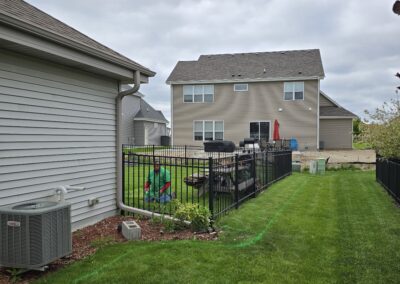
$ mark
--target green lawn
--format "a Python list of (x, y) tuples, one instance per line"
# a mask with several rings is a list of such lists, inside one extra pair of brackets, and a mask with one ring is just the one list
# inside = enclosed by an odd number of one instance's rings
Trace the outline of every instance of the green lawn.
[(38, 283), (239, 283), (376, 283), (398, 283), (400, 279), (400, 210), (391, 199), (375, 181), (373, 172), (349, 171), (328, 172), (323, 176), (312, 176), (308, 174), (295, 174), (275, 184), (257, 198), (249, 201), (238, 210), (221, 219), (217, 225), (223, 230), (219, 241), (193, 241), (135, 242), (108, 246), (102, 249), (95, 255), (41, 279)]

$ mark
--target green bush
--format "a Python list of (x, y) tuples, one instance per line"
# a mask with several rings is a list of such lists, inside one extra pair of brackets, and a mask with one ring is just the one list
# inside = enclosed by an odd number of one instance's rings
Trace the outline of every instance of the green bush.
[(185, 224), (184, 221), (188, 221), (191, 222), (190, 228), (194, 231), (206, 231), (210, 224), (210, 215), (211, 217), (210, 211), (206, 208), (197, 204), (183, 203), (179, 202), (179, 200), (174, 200), (175, 210), (174, 217), (180, 221), (180, 225), (182, 226)]
[(389, 103), (384, 103), (382, 107), (376, 109), (374, 113), (366, 112), (372, 123), (364, 125), (362, 131), (364, 138), (363, 140), (371, 145), (381, 156), (389, 158), (400, 158), (400, 100), (393, 100)]
[(178, 229), (174, 221), (172, 220), (166, 219), (165, 218), (163, 222), (164, 228), (164, 230), (167, 232), (171, 232), (169, 233), (176, 231), (174, 230)]

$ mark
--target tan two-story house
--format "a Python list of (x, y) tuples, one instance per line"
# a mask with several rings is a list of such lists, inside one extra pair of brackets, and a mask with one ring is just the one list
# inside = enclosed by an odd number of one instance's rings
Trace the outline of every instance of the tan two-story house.
[(209, 55), (201, 55), (197, 61), (179, 61), (166, 81), (171, 86), (172, 134), (173, 145), (192, 144), (200, 144), (208, 140), (231, 140), (237, 144), (246, 137), (271, 140), (274, 121), (278, 119), (280, 136), (285, 139), (296, 138), (301, 150), (307, 149), (312, 150), (321, 148), (352, 149), (352, 120), (356, 116), (339, 105), (320, 90), (320, 80), (325, 77), (319, 49), (287, 51)]

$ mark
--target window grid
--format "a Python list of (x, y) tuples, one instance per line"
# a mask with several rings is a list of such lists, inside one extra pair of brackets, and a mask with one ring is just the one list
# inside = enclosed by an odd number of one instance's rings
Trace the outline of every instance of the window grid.
[(183, 88), (183, 102), (186, 103), (210, 103), (214, 102), (214, 85), (184, 85)]
[[(204, 141), (223, 140), (224, 138), (224, 121), (218, 120), (214, 121), (210, 120), (197, 120), (193, 122), (193, 137), (194, 141)], [(212, 128), (211, 130), (210, 125), (210, 123)]]
[(284, 100), (288, 101), (295, 100), (304, 100), (304, 82), (284, 82)]

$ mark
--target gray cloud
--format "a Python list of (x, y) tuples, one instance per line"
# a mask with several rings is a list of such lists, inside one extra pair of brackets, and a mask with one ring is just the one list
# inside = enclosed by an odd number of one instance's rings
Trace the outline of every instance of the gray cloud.
[(164, 82), (178, 60), (195, 60), (201, 54), (320, 48), (326, 76), (321, 83), (321, 88), (341, 105), (362, 116), (364, 109), (372, 109), (395, 96), (394, 89), (399, 83), (394, 76), (395, 72), (400, 71), (400, 38), (399, 34), (400, 18), (391, 11), (392, 1), (372, 1), (340, 0), (336, 1), (286, 0), (253, 0), (249, 1), (229, 0), (213, 1), (209, 0), (197, 1), (193, 0), (145, 1), (119, 0), (110, 1), (90, 0), (27, 0), (32, 4), (100, 42), (157, 72), (157, 76), (141, 89), (150, 103), (170, 117), (169, 100), (169, 88)]

